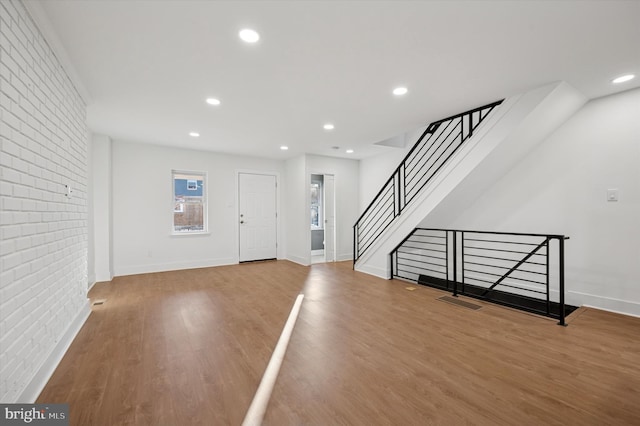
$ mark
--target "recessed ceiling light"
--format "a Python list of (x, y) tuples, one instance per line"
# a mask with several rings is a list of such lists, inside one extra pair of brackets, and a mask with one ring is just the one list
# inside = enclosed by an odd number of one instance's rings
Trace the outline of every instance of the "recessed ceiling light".
[(326, 123), (328, 124), (324, 124), (323, 128), (326, 130), (332, 130), (334, 129), (334, 125), (330, 123)]
[(629, 75), (624, 75), (614, 79), (613, 81), (612, 79), (612, 83), (617, 84), (629, 81), (635, 77), (635, 75), (631, 74), (627, 74)]
[(221, 101), (215, 98), (207, 98), (206, 101), (207, 104), (214, 105), (220, 105)]
[(244, 41), (248, 43), (253, 43), (257, 42), (260, 38), (259, 34), (254, 30), (250, 29), (244, 29), (239, 32), (239, 37)]
[(201, 135), (197, 132), (191, 132), (190, 131), (189, 136), (194, 137), (198, 137)]
[(354, 150), (352, 149), (347, 149), (346, 152), (348, 154), (350, 154), (354, 152)]
[(406, 94), (408, 91), (409, 90), (405, 87), (398, 87), (393, 90), (393, 94), (397, 96), (400, 96)]
[(283, 146), (285, 145), (279, 147), (281, 148), (279, 149), (283, 150), (287, 150), (289, 149), (288, 146)]

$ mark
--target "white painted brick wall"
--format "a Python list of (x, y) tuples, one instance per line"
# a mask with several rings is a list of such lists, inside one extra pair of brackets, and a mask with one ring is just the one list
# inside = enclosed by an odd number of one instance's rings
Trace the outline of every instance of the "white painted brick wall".
[[(86, 303), (87, 267), (87, 151), (88, 134), (85, 117), (85, 105), (50, 47), (39, 31), (22, 3), (17, 0), (1, 0), (0, 5), (0, 314), (0, 402), (15, 402)], [(66, 197), (65, 184), (73, 188), (72, 198)]]

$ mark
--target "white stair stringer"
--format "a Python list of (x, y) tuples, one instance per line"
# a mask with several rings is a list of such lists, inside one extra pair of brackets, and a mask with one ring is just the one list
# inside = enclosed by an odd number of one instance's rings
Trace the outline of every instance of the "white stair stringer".
[[(522, 158), (577, 111), (588, 100), (583, 95), (565, 82), (559, 82), (541, 87), (520, 95), (508, 98), (487, 117), (474, 132), (473, 136), (461, 146), (458, 152), (452, 157), (384, 232), (367, 250), (358, 260), (355, 265), (355, 270), (388, 279), (390, 277), (390, 252), (446, 198), (448, 205), (464, 205), (470, 194), (478, 194), (484, 192), (494, 184)], [(458, 188), (463, 180), (465, 184), (463, 189)]]

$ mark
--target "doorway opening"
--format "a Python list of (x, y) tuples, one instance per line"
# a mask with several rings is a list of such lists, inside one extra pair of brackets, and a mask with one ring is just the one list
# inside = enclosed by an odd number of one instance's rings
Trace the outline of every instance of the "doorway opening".
[(310, 207), (311, 243), (311, 263), (335, 262), (335, 197), (334, 176), (329, 174), (311, 174), (310, 185)]

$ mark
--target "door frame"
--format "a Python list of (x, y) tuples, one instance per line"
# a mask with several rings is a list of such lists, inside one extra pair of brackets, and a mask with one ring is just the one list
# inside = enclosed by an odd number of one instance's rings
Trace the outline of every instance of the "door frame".
[[(306, 226), (309, 231), (307, 234), (307, 242), (306, 244), (308, 248), (307, 257), (307, 265), (311, 265), (311, 260), (312, 256), (311, 251), (311, 223), (310, 212), (311, 198), (310, 193), (311, 177), (312, 175), (333, 176), (334, 181), (333, 202), (334, 208), (334, 262), (337, 262), (337, 233), (335, 232), (337, 228), (337, 214), (335, 214), (337, 210), (337, 203), (336, 190), (337, 186), (336, 182), (337, 178), (337, 173), (330, 171), (320, 171), (313, 169), (307, 171), (305, 180), (307, 189), (305, 198), (306, 202)], [(323, 185), (323, 197), (325, 194), (325, 190)], [(326, 246), (325, 248), (325, 257), (326, 255)], [(323, 203), (323, 209), (324, 207), (324, 201)]]
[(281, 184), (280, 173), (276, 171), (269, 171), (249, 169), (235, 169), (235, 180), (234, 217), (235, 225), (234, 229), (235, 249), (235, 263), (240, 264), (240, 225), (239, 221), (240, 211), (240, 174), (248, 174), (259, 175), (274, 176), (276, 181), (276, 259), (282, 259), (281, 228), (281, 213), (280, 186)]

